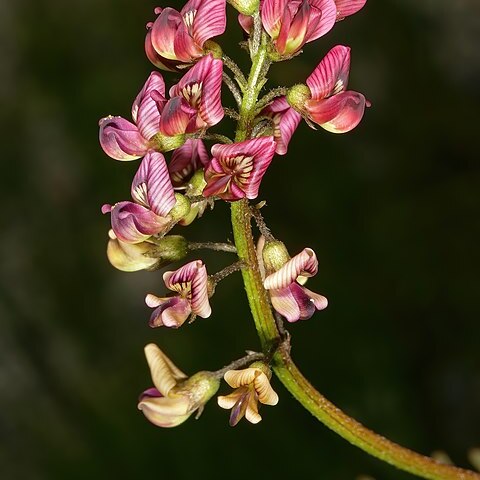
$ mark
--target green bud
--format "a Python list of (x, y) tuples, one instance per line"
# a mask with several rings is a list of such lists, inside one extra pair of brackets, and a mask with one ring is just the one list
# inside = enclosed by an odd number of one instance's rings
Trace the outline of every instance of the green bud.
[(227, 0), (236, 10), (242, 14), (251, 16), (259, 10), (259, 0)]
[(202, 371), (195, 374), (177, 385), (169, 396), (174, 396), (187, 397), (189, 400), (189, 410), (192, 411), (199, 409), (198, 417), (201, 413), (205, 404), (217, 393), (220, 385), (220, 379), (212, 372), (206, 371)]
[(266, 241), (262, 254), (265, 268), (267, 275), (274, 272), (279, 270), (282, 266), (290, 260), (290, 256), (286, 247), (283, 242), (276, 240), (271, 241)]
[(166, 136), (159, 132), (154, 136), (152, 140), (154, 148), (159, 151), (164, 152), (168, 152), (180, 147), (184, 144), (186, 140), (186, 134), (181, 134), (173, 136)]
[(311, 99), (311, 92), (308, 86), (304, 84), (297, 84), (290, 88), (286, 96), (287, 101), (291, 107), (300, 113), (305, 112), (305, 103)]
[(177, 235), (168, 235), (159, 239), (155, 240), (155, 249), (145, 254), (150, 257), (155, 257), (158, 259), (159, 263), (157, 267), (169, 264), (181, 260), (186, 257), (188, 250), (188, 245), (187, 241), (183, 236)]
[(204, 53), (207, 54), (211, 53), (215, 59), (221, 59), (223, 54), (223, 52), (221, 46), (215, 42), (211, 40), (207, 40), (204, 45)]
[(204, 176), (204, 169), (198, 169), (191, 178), (188, 183), (186, 192), (187, 196), (197, 196), (201, 195), (206, 185), (206, 182)]

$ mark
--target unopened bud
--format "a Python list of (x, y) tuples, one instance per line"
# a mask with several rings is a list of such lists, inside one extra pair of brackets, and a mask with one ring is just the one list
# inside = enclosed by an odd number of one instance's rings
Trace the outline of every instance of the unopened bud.
[(166, 265), (181, 260), (186, 257), (188, 250), (188, 242), (183, 236), (177, 235), (168, 235), (159, 239), (155, 240), (155, 246), (154, 250), (149, 252), (149, 255), (155, 255), (158, 259), (159, 263), (157, 267)]
[(176, 204), (169, 213), (169, 215), (173, 221), (178, 222), (189, 214), (191, 207), (191, 203), (187, 197), (179, 193), (175, 193)]
[(251, 16), (258, 11), (259, 7), (259, 0), (226, 0), (240, 13), (246, 15)]

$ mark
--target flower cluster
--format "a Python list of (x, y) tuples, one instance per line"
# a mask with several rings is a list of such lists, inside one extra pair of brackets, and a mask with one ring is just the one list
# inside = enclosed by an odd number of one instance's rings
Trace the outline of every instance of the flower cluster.
[[(316, 311), (327, 307), (327, 298), (307, 289), (303, 284), (318, 271), (316, 252), (307, 247), (291, 258), (284, 244), (273, 236), (264, 223), (258, 206), (248, 203), (260, 196), (262, 182), (276, 155), (285, 155), (295, 131), (303, 118), (309, 126), (318, 125), (329, 132), (342, 133), (350, 131), (359, 124), (369, 103), (362, 94), (347, 89), (350, 66), (350, 48), (340, 45), (331, 49), (303, 84), (273, 90), (259, 99), (271, 63), (289, 60), (300, 54), (303, 47), (328, 33), (338, 21), (359, 11), (366, 0), (227, 0), (238, 12), (240, 24), (248, 38), (245, 44), (253, 64), (248, 79), (213, 39), (223, 34), (226, 28), (226, 0), (189, 0), (180, 11), (168, 7), (155, 9), (156, 18), (146, 26), (145, 53), (152, 64), (163, 71), (174, 72), (181, 78), (168, 88), (160, 71), (152, 71), (132, 103), (131, 119), (108, 115), (100, 120), (100, 145), (107, 155), (120, 162), (141, 159), (131, 184), (130, 199), (102, 206), (102, 212), (111, 216), (107, 254), (110, 264), (123, 271), (152, 270), (184, 259), (190, 252), (203, 248), (236, 253), (239, 261), (210, 276), (203, 260), (196, 257), (177, 269), (162, 273), (167, 296), (146, 295), (146, 304), (153, 309), (149, 323), (151, 327), (179, 328), (198, 317), (209, 318), (212, 312), (210, 300), (218, 283), (229, 274), (242, 269), (257, 277), (262, 304), (281, 321), (294, 322), (311, 318)], [(218, 399), (219, 407), (231, 409), (230, 425), (236, 425), (242, 417), (253, 423), (259, 423), (258, 404), (275, 405), (279, 398), (270, 385), (271, 371), (269, 364), (272, 352), (265, 352), (262, 361), (252, 362), (251, 355), (231, 369), (199, 373), (187, 378), (155, 344), (148, 344), (145, 350), (154, 385), (143, 393), (138, 406), (152, 423), (164, 427), (178, 426), (196, 411), (201, 412), (205, 403), (217, 392), (221, 376), (235, 391)], [(254, 217), (261, 233), (256, 251), (244, 254), (245, 242), (234, 245), (211, 242), (190, 242), (182, 235), (169, 233), (179, 225), (184, 227), (201, 217), (208, 207), (220, 200), (246, 206), (238, 222), (250, 230), (250, 218)], [(238, 122), (234, 140), (213, 130), (227, 114)], [(222, 84), (230, 90), (237, 104), (237, 109), (222, 107)], [(259, 264), (251, 265), (256, 252)], [(246, 247), (253, 249), (253, 237)]]

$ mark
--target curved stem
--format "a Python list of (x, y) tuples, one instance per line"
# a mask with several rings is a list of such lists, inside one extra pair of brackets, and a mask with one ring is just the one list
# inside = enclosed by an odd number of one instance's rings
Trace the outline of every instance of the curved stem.
[[(421, 455), (398, 445), (368, 429), (336, 407), (315, 389), (303, 376), (290, 357), (288, 341), (281, 343), (281, 337), (271, 310), (267, 293), (264, 288), (257, 259), (251, 225), (251, 213), (247, 199), (231, 203), (232, 228), (239, 258), (245, 265), (242, 272), (247, 297), (263, 350), (267, 356), (273, 351), (273, 369), (286, 388), (304, 407), (326, 426), (351, 443), (368, 453), (398, 468), (426, 479), (437, 480), (480, 480), (480, 474), (436, 462), (432, 458)], [(242, 102), (235, 140), (238, 142), (247, 139), (251, 134), (259, 92), (264, 83), (269, 64), (266, 39), (263, 34), (258, 49), (252, 59), (252, 66)]]

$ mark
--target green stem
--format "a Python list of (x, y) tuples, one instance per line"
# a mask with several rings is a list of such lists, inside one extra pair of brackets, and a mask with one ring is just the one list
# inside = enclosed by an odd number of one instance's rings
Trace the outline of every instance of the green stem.
[[(270, 305), (267, 292), (264, 288), (257, 259), (251, 224), (251, 212), (247, 199), (231, 203), (231, 214), (234, 239), (239, 259), (245, 263), (242, 273), (248, 301), (263, 350), (267, 356), (276, 349), (272, 362), (274, 371), (289, 392), (313, 415), (325, 425), (346, 440), (370, 454), (398, 468), (426, 479), (437, 480), (480, 480), (480, 474), (436, 462), (432, 458), (421, 455), (398, 445), (368, 429), (336, 407), (317, 391), (303, 376), (291, 359), (287, 342), (280, 343), (281, 338)], [(249, 138), (253, 127), (259, 92), (264, 84), (269, 62), (265, 35), (263, 35), (258, 49), (252, 61), (252, 66), (242, 102), (235, 140), (239, 142)]]

